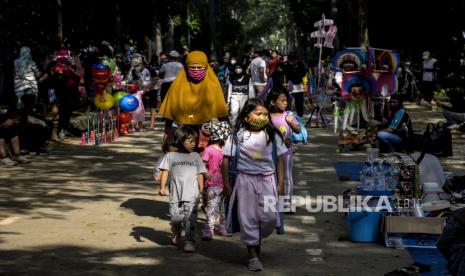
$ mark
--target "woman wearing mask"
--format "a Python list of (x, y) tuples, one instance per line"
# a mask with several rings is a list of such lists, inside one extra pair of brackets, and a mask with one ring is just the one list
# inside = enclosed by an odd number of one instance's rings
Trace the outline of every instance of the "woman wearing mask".
[(159, 113), (167, 119), (165, 123), (165, 127), (164, 148), (169, 145), (172, 135), (172, 126), (174, 120), (177, 124), (187, 125), (199, 130), (199, 126), (215, 119), (228, 117), (227, 106), (222, 93), (222, 89), (217, 77), (208, 63), (208, 59), (204, 52), (198, 51), (193, 51), (186, 56), (186, 65), (181, 69), (176, 78), (171, 85), (160, 107)]
[(254, 90), (252, 82), (250, 76), (244, 73), (244, 71), (240, 63), (236, 63), (234, 67), (234, 72), (231, 76), (231, 79), (228, 88), (227, 100), (229, 108), (230, 118), (232, 125), (235, 125), (238, 116), (247, 100), (254, 97)]

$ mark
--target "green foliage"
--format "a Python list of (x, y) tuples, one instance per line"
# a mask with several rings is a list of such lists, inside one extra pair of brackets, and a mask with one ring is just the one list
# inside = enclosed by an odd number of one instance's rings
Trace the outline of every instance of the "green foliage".
[(285, 0), (249, 0), (247, 3), (246, 11), (242, 18), (244, 33), (248, 40), (247, 42), (262, 48), (266, 47), (279, 48), (285, 46), (288, 26), (292, 25), (292, 17), (288, 16), (289, 10)]

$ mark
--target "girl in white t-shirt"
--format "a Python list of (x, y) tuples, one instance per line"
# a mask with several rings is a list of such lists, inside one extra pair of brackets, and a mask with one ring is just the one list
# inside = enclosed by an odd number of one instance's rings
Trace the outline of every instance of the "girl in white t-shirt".
[[(284, 182), (284, 165), (282, 155), (286, 153), (287, 149), (283, 142), (281, 135), (270, 123), (269, 113), (262, 99), (254, 98), (247, 101), (237, 120), (234, 133), (227, 140), (223, 149), (223, 157), (222, 168), (224, 187), (223, 192), (225, 196), (230, 196), (227, 223), (229, 232), (236, 231), (234, 223), (236, 216), (240, 226), (241, 240), (248, 248), (249, 259), (248, 266), (249, 270), (256, 271), (262, 270), (262, 265), (259, 259), (261, 239), (270, 235), (276, 227), (280, 225), (279, 216), (277, 208), (278, 196), (283, 194)], [(230, 182), (229, 175), (230, 170), (238, 172), (235, 181)]]
[(197, 135), (195, 131), (188, 127), (179, 127), (174, 134), (174, 141), (173, 145), (177, 148), (177, 152), (170, 152), (165, 155), (159, 167), (161, 171), (160, 188), (159, 194), (163, 196), (167, 195), (166, 187), (169, 181), (170, 206), (169, 210), (171, 217), (171, 229), (173, 234), (171, 241), (173, 245), (179, 245), (181, 241), (181, 231), (185, 230), (185, 235), (184, 252), (195, 252), (195, 233), (197, 217), (197, 205), (199, 200), (199, 196), (202, 192), (204, 183), (203, 176), (206, 172), (205, 166), (199, 154), (194, 151), (197, 141)]

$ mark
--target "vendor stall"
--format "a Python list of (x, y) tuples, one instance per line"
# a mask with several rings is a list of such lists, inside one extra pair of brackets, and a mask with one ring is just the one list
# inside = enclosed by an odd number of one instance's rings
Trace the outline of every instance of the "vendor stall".
[[(338, 83), (341, 89), (341, 96), (335, 103), (335, 109), (334, 118), (335, 132), (340, 132), (340, 139), (338, 143), (338, 151), (348, 151), (357, 148), (362, 145), (374, 142), (374, 135), (369, 131), (370, 120), (374, 119), (381, 121), (386, 112), (386, 103), (391, 94), (397, 90), (397, 80), (396, 73), (399, 63), (399, 59), (398, 54), (391, 50), (372, 48), (347, 48), (341, 51), (337, 52), (333, 59), (333, 66), (342, 76)], [(338, 123), (342, 118), (342, 124)], [(342, 126), (339, 131), (338, 126)]]

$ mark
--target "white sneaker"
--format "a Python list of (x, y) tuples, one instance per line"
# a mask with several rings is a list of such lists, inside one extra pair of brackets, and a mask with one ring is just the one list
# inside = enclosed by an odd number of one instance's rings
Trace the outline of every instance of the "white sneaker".
[(460, 136), (462, 137), (460, 138), (465, 138), (465, 134), (464, 134)]
[(426, 107), (431, 109), (432, 108), (432, 104), (431, 103), (426, 101), (427, 100), (422, 99), (420, 102), (420, 104)]
[(15, 162), (22, 164), (27, 164), (31, 162), (30, 160), (20, 155), (18, 156), (14, 156), (13, 159)]
[(0, 163), (4, 166), (13, 166), (17, 165), (17, 162), (8, 157), (5, 157), (0, 159)]
[(458, 129), (460, 126), (460, 124), (454, 124), (447, 127), (449, 129)]

